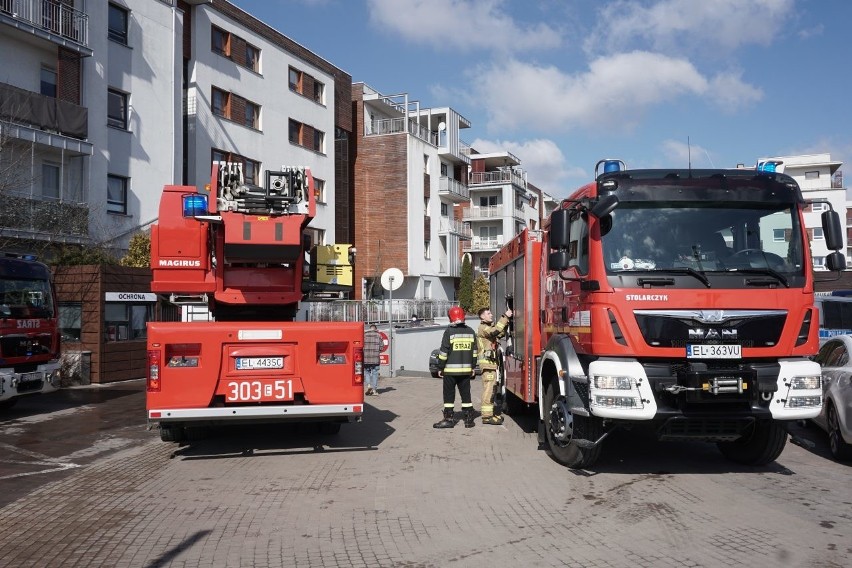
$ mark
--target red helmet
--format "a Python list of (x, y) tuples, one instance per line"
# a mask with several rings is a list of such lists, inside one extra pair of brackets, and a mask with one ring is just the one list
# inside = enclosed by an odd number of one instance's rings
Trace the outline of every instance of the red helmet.
[(462, 307), (456, 306), (452, 306), (448, 311), (448, 316), (451, 324), (463, 323), (465, 320), (465, 313)]

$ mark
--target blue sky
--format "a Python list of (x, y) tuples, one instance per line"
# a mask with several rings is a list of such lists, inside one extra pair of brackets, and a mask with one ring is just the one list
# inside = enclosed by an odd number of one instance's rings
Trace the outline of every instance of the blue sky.
[(560, 198), (592, 179), (596, 162), (603, 158), (621, 158), (630, 167), (687, 167), (690, 153), (693, 167), (733, 167), (738, 163), (752, 164), (760, 157), (829, 152), (833, 160), (852, 161), (852, 0), (230, 0), (238, 6), (383, 94), (407, 93), (423, 107), (452, 107), (471, 121), (473, 127), (462, 131), (462, 139), (483, 152), (507, 149), (519, 157), (531, 183)]

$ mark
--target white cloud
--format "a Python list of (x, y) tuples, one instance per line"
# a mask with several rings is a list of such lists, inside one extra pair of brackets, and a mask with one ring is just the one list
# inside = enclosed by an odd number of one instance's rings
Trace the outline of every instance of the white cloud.
[(736, 74), (720, 75), (709, 81), (687, 60), (654, 53), (636, 51), (599, 58), (591, 62), (588, 71), (568, 74), (553, 66), (539, 66), (512, 59), (481, 68), (474, 72), (472, 83), (481, 105), (489, 114), (489, 131), (524, 128), (561, 131), (579, 127), (606, 126), (626, 130), (636, 125), (648, 108), (686, 96), (709, 96), (711, 101), (730, 109), (755, 101), (760, 95), (760, 91), (742, 82)]
[(605, 5), (600, 11), (598, 23), (585, 42), (586, 49), (593, 52), (607, 52), (623, 50), (632, 46), (639, 46), (657, 51), (682, 53), (686, 50), (702, 50), (705, 54), (714, 49), (732, 50), (746, 44), (768, 45), (781, 37), (782, 24), (793, 14), (794, 0), (661, 0), (650, 4), (636, 0), (620, 0)]
[(430, 45), (439, 49), (483, 49), (504, 52), (513, 52), (534, 49), (538, 50), (558, 47), (561, 42), (561, 33), (546, 23), (524, 26), (516, 22), (502, 9), (505, 0), (368, 0), (368, 8), (371, 19), (376, 26), (393, 30), (412, 42)]
[[(470, 145), (480, 153), (486, 153), (504, 151), (510, 152), (519, 158), (521, 162), (521, 168), (527, 172), (527, 181), (555, 197), (563, 197), (570, 193), (580, 184), (591, 180), (591, 174), (583, 169), (569, 165), (562, 151), (551, 139), (534, 139), (521, 142), (498, 140), (477, 139)], [(576, 178), (583, 180), (577, 184)]]

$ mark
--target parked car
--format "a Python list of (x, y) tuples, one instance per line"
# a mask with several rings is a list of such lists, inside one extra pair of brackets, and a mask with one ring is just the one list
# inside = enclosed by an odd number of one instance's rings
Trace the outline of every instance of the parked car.
[(438, 378), (439, 367), (438, 364), (437, 356), (440, 350), (439, 349), (435, 349), (431, 351), (429, 358), (429, 368), (432, 378)]
[(824, 402), (823, 412), (812, 421), (827, 431), (832, 454), (836, 460), (852, 460), (852, 357), (852, 335), (840, 335), (832, 338), (822, 345), (815, 359), (822, 367)]

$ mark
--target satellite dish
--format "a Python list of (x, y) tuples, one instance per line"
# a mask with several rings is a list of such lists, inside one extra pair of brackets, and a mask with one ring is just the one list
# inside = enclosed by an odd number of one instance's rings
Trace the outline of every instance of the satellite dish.
[(393, 291), (398, 289), (403, 285), (404, 276), (401, 270), (397, 268), (389, 268), (383, 272), (380, 279), (383, 288), (389, 291)]
[(446, 123), (442, 121), (442, 122), (439, 123), (438, 128), (439, 131), (443, 131), (446, 130)]

